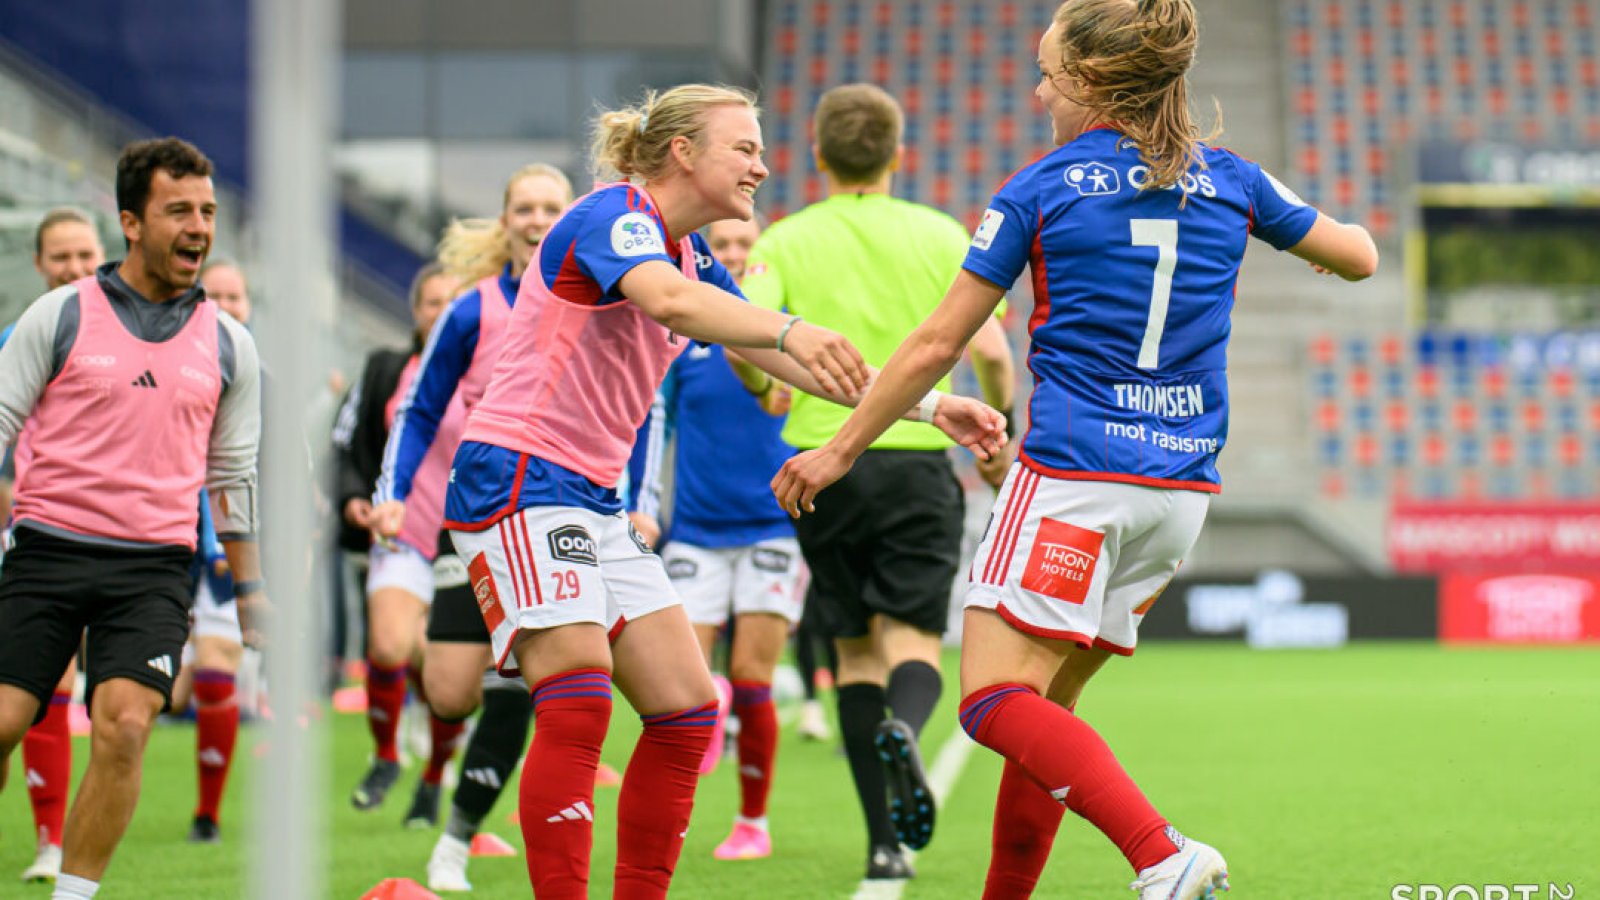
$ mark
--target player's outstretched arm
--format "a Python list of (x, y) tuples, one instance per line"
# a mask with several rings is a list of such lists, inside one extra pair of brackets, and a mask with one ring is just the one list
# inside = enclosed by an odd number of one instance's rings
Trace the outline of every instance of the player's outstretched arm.
[[(856, 410), (827, 445), (791, 458), (771, 483), (779, 504), (793, 515), (809, 510), (816, 494), (843, 475), (864, 450), (896, 420), (919, 402), (955, 363), (1002, 298), (1004, 289), (966, 271), (960, 272), (938, 308), (894, 353)], [(975, 408), (989, 409), (973, 399), (940, 396), (937, 409), (932, 411), (934, 424), (985, 459), (1006, 443), (1003, 417), (991, 410), (986, 417)], [(940, 420), (947, 412), (961, 419), (959, 426), (953, 419)], [(957, 425), (957, 434), (944, 426)]]
[(1378, 251), (1368, 231), (1360, 225), (1340, 222), (1319, 212), (1315, 223), (1300, 242), (1289, 248), (1289, 252), (1307, 261), (1320, 271), (1335, 274), (1348, 281), (1360, 281), (1376, 273), (1379, 260)]
[(830, 399), (857, 396), (868, 385), (869, 371), (858, 350), (842, 335), (745, 302), (715, 286), (685, 278), (679, 270), (662, 260), (650, 260), (631, 269), (619, 282), (622, 292), (650, 317), (679, 335), (732, 347), (779, 347), (781, 335), (781, 350), (807, 370)]

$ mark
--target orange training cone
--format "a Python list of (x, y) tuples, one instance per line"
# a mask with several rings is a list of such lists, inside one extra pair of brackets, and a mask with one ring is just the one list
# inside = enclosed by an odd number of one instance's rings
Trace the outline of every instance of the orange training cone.
[(387, 878), (361, 896), (361, 900), (442, 900), (438, 896), (414, 880), (407, 878)]
[(495, 834), (490, 832), (479, 832), (472, 840), (470, 846), (470, 856), (475, 857), (513, 857), (517, 855), (516, 849), (506, 841)]

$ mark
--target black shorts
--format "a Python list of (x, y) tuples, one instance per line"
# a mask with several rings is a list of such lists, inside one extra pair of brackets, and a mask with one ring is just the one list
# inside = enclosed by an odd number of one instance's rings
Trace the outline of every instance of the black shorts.
[(965, 500), (948, 457), (944, 451), (868, 450), (845, 476), (815, 498), (816, 511), (798, 518), (794, 528), (813, 578), (807, 604), (813, 606), (823, 633), (838, 639), (868, 635), (872, 616), (880, 614), (939, 635), (945, 631), (952, 586), (959, 567)]
[(48, 700), (88, 629), (85, 650), (86, 703), (90, 702), (96, 685), (109, 678), (128, 678), (160, 692), (169, 707), (172, 685), (190, 629), (191, 577), (189, 567), (193, 552), (184, 548), (125, 549), (60, 538), (23, 526), (14, 531), (15, 543), (0, 568), (0, 682), (26, 689), (41, 701), (36, 721), (46, 713)]
[(442, 532), (435, 564), (435, 595), (428, 615), (427, 638), (430, 642), (467, 643), (490, 645), (490, 637), (467, 576), (465, 565), (456, 554), (447, 532)]

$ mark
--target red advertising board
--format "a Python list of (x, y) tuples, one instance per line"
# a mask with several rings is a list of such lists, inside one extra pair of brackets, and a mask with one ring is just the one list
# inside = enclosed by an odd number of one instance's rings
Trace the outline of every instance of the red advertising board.
[(1600, 575), (1575, 573), (1468, 574), (1460, 573), (1444, 575), (1440, 583), (1439, 638), (1450, 643), (1515, 643), (1534, 644), (1600, 642)]
[(1397, 573), (1434, 573), (1488, 571), (1512, 571), (1533, 572), (1600, 567), (1600, 503), (1553, 504), (1521, 503), (1401, 503), (1392, 508), (1386, 537), (1389, 556)]

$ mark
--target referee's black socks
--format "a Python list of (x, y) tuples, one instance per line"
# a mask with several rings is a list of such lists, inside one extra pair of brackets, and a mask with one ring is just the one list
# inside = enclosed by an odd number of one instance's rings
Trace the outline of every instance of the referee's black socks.
[(918, 736), (932, 713), (941, 695), (942, 689), (942, 678), (938, 669), (922, 660), (912, 660), (901, 663), (890, 672), (887, 682), (886, 700), (890, 716), (905, 721)]
[(886, 780), (875, 743), (876, 729), (885, 719), (885, 692), (882, 686), (869, 683), (841, 684), (837, 690), (841, 734), (867, 827), (869, 846), (898, 845), (898, 840), (889, 813), (886, 797)]
[(504, 687), (485, 688), (482, 714), (463, 755), (460, 781), (453, 798), (451, 812), (446, 824), (446, 833), (464, 842), (470, 842), (512, 776), (522, 756), (528, 735), (533, 709), (531, 695), (519, 684), (514, 682)]

